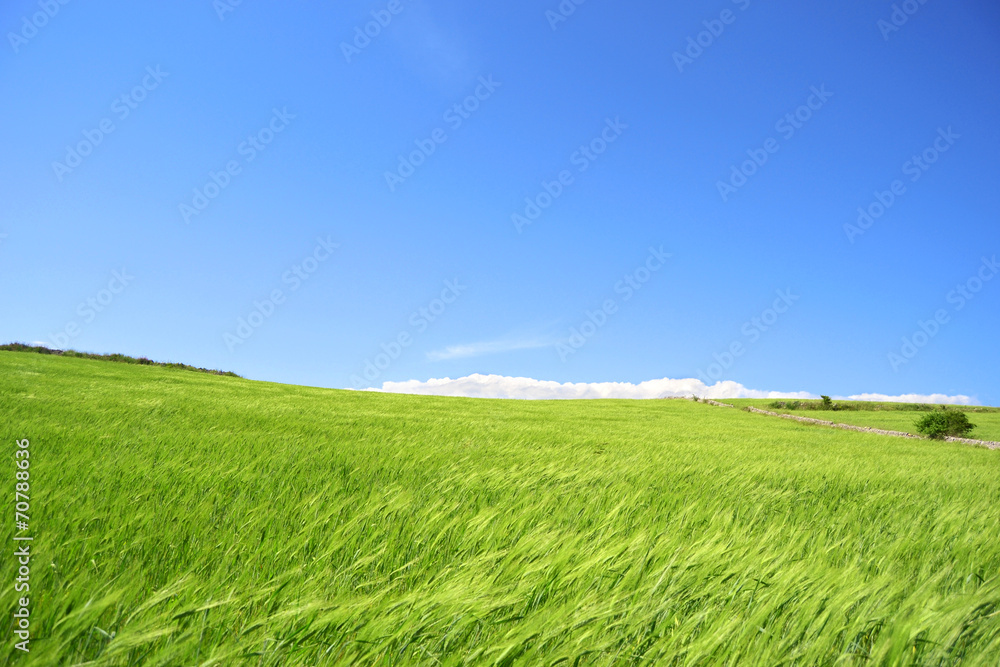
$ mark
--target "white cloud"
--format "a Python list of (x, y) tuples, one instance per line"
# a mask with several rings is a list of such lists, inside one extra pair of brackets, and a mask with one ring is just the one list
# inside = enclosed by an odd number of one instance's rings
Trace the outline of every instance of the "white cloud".
[(971, 397), (963, 395), (950, 396), (942, 394), (931, 394), (927, 395), (915, 394), (906, 394), (894, 396), (874, 393), (867, 393), (848, 396), (845, 400), (850, 400), (880, 402), (895, 402), (918, 403), (945, 404), (970, 405), (979, 405), (978, 401)]
[[(738, 398), (797, 399), (803, 400), (818, 399), (818, 395), (807, 392), (784, 392), (749, 389), (735, 381), (721, 381), (709, 386), (697, 379), (675, 379), (665, 378), (646, 381), (636, 384), (624, 382), (566, 383), (538, 380), (525, 377), (475, 374), (455, 379), (445, 378), (424, 381), (384, 382), (381, 388), (371, 390), (392, 393), (489, 398), (538, 399), (651, 399), (696, 396), (715, 399)], [(939, 403), (970, 405), (979, 404), (974, 399), (963, 395), (950, 396), (942, 394), (919, 395), (911, 394), (892, 396), (881, 394), (858, 394), (835, 399), (892, 402)]]
[(618, 382), (590, 383), (565, 383), (537, 380), (530, 378), (475, 374), (456, 379), (446, 378), (424, 381), (384, 382), (379, 392), (491, 398), (541, 399), (587, 399), (610, 398), (645, 399), (684, 397), (694, 395), (710, 398), (792, 398), (805, 399), (818, 397), (807, 392), (774, 392), (751, 390), (736, 382), (727, 381), (708, 386), (698, 379), (671, 379), (667, 378), (646, 381), (638, 384)]
[(449, 346), (442, 350), (428, 352), (426, 356), (431, 361), (437, 361), (484, 356), (484, 355), (528, 349), (535, 349), (552, 345), (552, 341), (537, 339), (505, 339), (507, 340), (484, 341), (475, 343)]

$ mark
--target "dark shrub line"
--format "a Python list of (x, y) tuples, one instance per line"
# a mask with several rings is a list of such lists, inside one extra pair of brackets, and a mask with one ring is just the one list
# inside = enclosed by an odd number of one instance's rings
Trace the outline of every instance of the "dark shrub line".
[(73, 350), (56, 350), (41, 346), (29, 345), (17, 342), (13, 343), (0, 345), (0, 351), (32, 352), (42, 354), (46, 354), (131, 364), (148, 365), (206, 373), (223, 376), (236, 377), (243, 377), (232, 372), (209, 369), (178, 363), (153, 361), (145, 357), (136, 358), (120, 354), (101, 354), (81, 352)]
[[(767, 407), (771, 409), (838, 411), (903, 411), (932, 412), (939, 409), (939, 405), (908, 403), (893, 403), (889, 404), (872, 402), (858, 401), (842, 403), (834, 403), (827, 396), (823, 396), (823, 401), (778, 400), (770, 402)], [(949, 409), (965, 412), (997, 412), (997, 408), (978, 406), (950, 405)]]

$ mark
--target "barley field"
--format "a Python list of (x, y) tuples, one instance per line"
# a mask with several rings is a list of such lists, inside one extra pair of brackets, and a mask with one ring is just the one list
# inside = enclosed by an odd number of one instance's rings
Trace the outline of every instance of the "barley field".
[[(682, 400), (533, 402), (408, 396), (279, 385), (182, 370), (0, 351), (0, 391), (9, 497), (13, 497), (16, 439), (31, 440), (31, 653), (14, 650), (12, 631), (5, 632), (0, 663), (12, 665), (992, 665), (1000, 658), (1000, 452), (949, 443), (910, 440), (820, 428)], [(14, 609), (16, 560), (3, 558), (3, 607)]]

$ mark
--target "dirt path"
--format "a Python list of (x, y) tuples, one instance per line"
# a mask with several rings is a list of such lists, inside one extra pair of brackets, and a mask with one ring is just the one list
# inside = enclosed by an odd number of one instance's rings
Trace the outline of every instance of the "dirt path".
[[(749, 405), (745, 410), (754, 413), (794, 420), (801, 422), (848, 430), (915, 439), (925, 440), (926, 438), (911, 433), (838, 423), (818, 419), (763, 410)], [(945, 441), (957, 442), (994, 449), (1000, 449), (1000, 442), (951, 437), (945, 437)], [(733, 408), (736, 406), (702, 398), (701, 402), (721, 407)]]

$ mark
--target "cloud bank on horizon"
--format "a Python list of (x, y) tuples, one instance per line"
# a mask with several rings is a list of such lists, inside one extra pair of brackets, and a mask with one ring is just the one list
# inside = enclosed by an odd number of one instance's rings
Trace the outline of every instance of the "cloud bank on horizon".
[[(461, 378), (433, 378), (426, 381), (412, 380), (400, 382), (384, 382), (381, 388), (369, 389), (379, 392), (448, 396), (537, 400), (570, 399), (651, 399), (695, 396), (714, 399), (736, 398), (805, 399), (819, 399), (818, 395), (807, 392), (785, 392), (750, 389), (735, 381), (720, 381), (710, 386), (697, 379), (674, 379), (666, 378), (650, 380), (636, 384), (625, 382), (561, 383), (530, 378), (495, 375), (472, 374)], [(970, 396), (937, 394), (907, 394), (896, 396), (872, 393), (833, 397), (840, 400), (977, 405), (978, 401)]]

